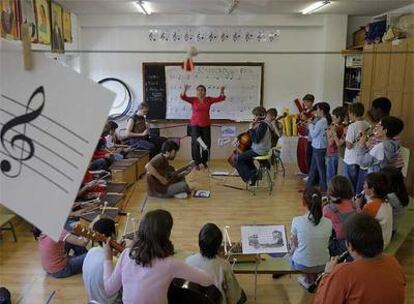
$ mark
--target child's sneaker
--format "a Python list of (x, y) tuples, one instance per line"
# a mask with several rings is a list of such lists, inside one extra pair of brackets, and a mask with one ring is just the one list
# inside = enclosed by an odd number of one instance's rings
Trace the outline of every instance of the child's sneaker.
[(180, 199), (186, 199), (188, 196), (189, 195), (185, 192), (180, 192), (182, 193), (178, 193), (174, 195), (175, 198)]

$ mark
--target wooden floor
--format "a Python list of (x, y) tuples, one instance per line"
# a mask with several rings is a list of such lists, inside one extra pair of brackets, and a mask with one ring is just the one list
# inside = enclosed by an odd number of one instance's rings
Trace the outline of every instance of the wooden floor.
[[(245, 191), (228, 188), (221, 185), (225, 182), (240, 187), (244, 186), (238, 178), (230, 177), (209, 178), (205, 171), (194, 172), (187, 178), (190, 185), (197, 189), (208, 189), (213, 193), (209, 199), (165, 200), (150, 198), (145, 202), (145, 186), (142, 179), (131, 188), (132, 193), (128, 206), (128, 210), (134, 218), (139, 219), (141, 207), (145, 207), (145, 211), (161, 208), (169, 210), (173, 214), (174, 222), (172, 237), (175, 248), (194, 252), (198, 250), (198, 233), (201, 226), (207, 222), (213, 222), (220, 226), (230, 225), (230, 237), (234, 240), (240, 240), (240, 225), (248, 223), (267, 223), (284, 224), (289, 232), (292, 217), (304, 212), (301, 206), (300, 193), (298, 192), (303, 186), (302, 177), (295, 175), (297, 171), (295, 167), (288, 167), (287, 173), (284, 179), (281, 174), (277, 177), (276, 186), (272, 195), (265, 192), (260, 192), (255, 196)], [(18, 228), (19, 243), (14, 243), (8, 233), (5, 233), (5, 240), (0, 243), (0, 286), (5, 286), (11, 290), (13, 298), (13, 303), (86, 303), (87, 299), (80, 275), (65, 279), (56, 279), (46, 276), (40, 264), (36, 243), (28, 230), (28, 226), (22, 225)], [(257, 303), (312, 303), (313, 296), (302, 289), (296, 281), (296, 276), (286, 276), (276, 280), (272, 279), (270, 275), (261, 275), (258, 279)], [(406, 303), (414, 303), (414, 233), (412, 233), (399, 252), (397, 256), (405, 271), (407, 280), (406, 297)], [(248, 296), (248, 303), (254, 303), (254, 275), (237, 275), (238, 280)], [(223, 160), (211, 163), (212, 171), (230, 170)], [(121, 232), (124, 228), (124, 219), (118, 227)]]

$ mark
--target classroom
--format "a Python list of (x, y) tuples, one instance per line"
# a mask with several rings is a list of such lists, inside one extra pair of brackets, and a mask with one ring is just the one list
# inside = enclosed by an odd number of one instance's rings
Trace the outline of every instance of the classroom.
[(200, 303), (205, 304), (280, 303), (414, 304), (414, 5), (412, 0), (108, 0), (0, 0), (0, 304), (72, 304), (157, 304)]

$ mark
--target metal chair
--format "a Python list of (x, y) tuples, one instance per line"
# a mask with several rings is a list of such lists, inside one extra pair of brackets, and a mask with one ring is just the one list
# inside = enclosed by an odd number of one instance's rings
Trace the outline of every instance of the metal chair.
[[(265, 187), (269, 189), (269, 196), (272, 192), (273, 188), (273, 182), (270, 171), (271, 166), (271, 162), (273, 154), (273, 150), (271, 148), (268, 153), (269, 154), (254, 157), (253, 159), (259, 163), (258, 173), (258, 177), (254, 186), (253, 187), (253, 192), (254, 196), (256, 194), (256, 190), (259, 188), (260, 180), (265, 180), (267, 185)], [(248, 188), (248, 183), (247, 186)]]
[(281, 155), (282, 145), (277, 145), (271, 149), (273, 153), (272, 156), (272, 164), (274, 169), (273, 171), (274, 179), (275, 179), (279, 171), (279, 166), (281, 167), (283, 176), (284, 178), (286, 172), (284, 164), (281, 158)]

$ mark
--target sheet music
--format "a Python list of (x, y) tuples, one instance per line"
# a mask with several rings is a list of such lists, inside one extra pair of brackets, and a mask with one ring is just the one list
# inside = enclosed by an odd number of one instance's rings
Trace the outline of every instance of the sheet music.
[(249, 254), (272, 253), (287, 253), (288, 251), (286, 233), (284, 225), (241, 225), (241, 234), (242, 242), (243, 254)]
[(23, 59), (21, 47), (2, 40), (0, 47), (1, 81), (0, 102), (0, 167), (1, 185), (0, 202), (23, 217), (53, 238), (58, 239), (61, 231), (99, 138), (114, 98), (114, 94), (101, 86), (83, 77), (74, 71), (61, 65), (43, 54), (33, 54), (34, 69), (28, 72), (23, 69)]
[(211, 119), (232, 119), (237, 121), (246, 120), (251, 120), (252, 116), (251, 111), (260, 104), (262, 73), (261, 66), (241, 66), (196, 66), (193, 72), (189, 73), (185, 71), (179, 66), (165, 66), (167, 94), (167, 108), (166, 119), (187, 119), (191, 118), (191, 106), (179, 98), (185, 84), (191, 85), (187, 94), (190, 96), (196, 96), (196, 87), (201, 84), (205, 86), (207, 90), (207, 96), (218, 96), (220, 93), (220, 87), (225, 85), (226, 100), (212, 105), (210, 112)]

